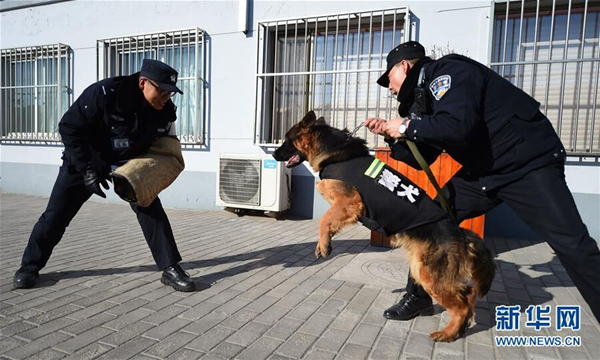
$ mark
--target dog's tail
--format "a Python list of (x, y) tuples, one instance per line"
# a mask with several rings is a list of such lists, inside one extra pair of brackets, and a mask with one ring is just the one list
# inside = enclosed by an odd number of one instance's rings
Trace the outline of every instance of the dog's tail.
[(475, 288), (479, 297), (482, 297), (486, 295), (490, 289), (495, 273), (495, 265), (490, 251), (485, 247), (481, 238), (471, 231), (464, 229), (465, 237), (466, 235), (469, 258), (471, 277), (475, 284)]

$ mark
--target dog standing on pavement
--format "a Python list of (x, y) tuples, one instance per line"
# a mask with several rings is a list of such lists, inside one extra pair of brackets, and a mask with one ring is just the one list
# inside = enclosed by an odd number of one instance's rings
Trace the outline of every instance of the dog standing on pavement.
[(427, 293), (449, 312), (451, 319), (445, 328), (429, 335), (436, 341), (454, 341), (470, 324), (474, 316), (476, 296), (485, 296), (490, 289), (495, 273), (495, 267), (491, 254), (478, 236), (468, 230), (462, 229), (418, 187), (409, 180), (369, 154), (365, 140), (353, 136), (346, 130), (339, 130), (328, 125), (323, 118), (318, 118), (311, 110), (303, 119), (286, 133), (285, 141), (273, 155), (277, 161), (287, 161), (286, 167), (294, 167), (307, 160), (312, 168), (319, 173), (322, 180), (317, 183), (317, 189), (331, 206), (320, 220), (319, 240), (315, 252), (316, 258), (329, 256), (332, 250), (331, 238), (344, 227), (359, 221), (371, 229), (392, 236), (392, 246), (406, 248), (410, 270), (415, 282), (423, 286)]

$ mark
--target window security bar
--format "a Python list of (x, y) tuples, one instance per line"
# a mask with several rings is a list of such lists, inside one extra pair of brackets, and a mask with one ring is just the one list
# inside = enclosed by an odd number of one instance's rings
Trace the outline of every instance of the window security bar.
[(2, 118), (1, 138), (3, 142), (9, 141), (28, 142), (59, 142), (58, 125), (60, 119), (71, 103), (71, 50), (69, 45), (60, 44), (4, 49), (0, 50), (0, 111)]
[(542, 1), (495, 1), (494, 12), (491, 68), (541, 102), (541, 110), (548, 116), (560, 137), (569, 155), (600, 157), (600, 131), (598, 111), (600, 64), (600, 3), (586, 0)]
[[(306, 112), (313, 109), (331, 125), (340, 128), (352, 128), (368, 118), (377, 116), (389, 118), (394, 116), (396, 103), (385, 89), (376, 84), (376, 80), (385, 70), (387, 53), (398, 44), (411, 39), (412, 28), (411, 13), (408, 8), (393, 9), (361, 12), (262, 22), (258, 24), (257, 70), (256, 81), (255, 143), (262, 146), (276, 146), (281, 143), (287, 130), (300, 121)], [(366, 130), (357, 135), (366, 139), (370, 147), (376, 147), (380, 144), (377, 137)]]

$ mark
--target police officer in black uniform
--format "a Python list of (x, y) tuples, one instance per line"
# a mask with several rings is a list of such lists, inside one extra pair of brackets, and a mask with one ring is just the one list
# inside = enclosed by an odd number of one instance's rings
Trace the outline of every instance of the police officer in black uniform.
[[(59, 243), (67, 227), (84, 203), (94, 194), (106, 198), (100, 186), (108, 189), (107, 181), (112, 165), (119, 165), (146, 152), (154, 140), (160, 137), (175, 133), (172, 124), (176, 119), (176, 108), (170, 98), (177, 92), (183, 94), (176, 85), (178, 73), (168, 65), (156, 60), (144, 59), (141, 71), (132, 75), (111, 78), (100, 81), (87, 88), (63, 116), (59, 124), (59, 131), (65, 147), (61, 166), (46, 209), (34, 227), (23, 255), (21, 266), (14, 276), (14, 288), (30, 288), (35, 285), (39, 272), (47, 263), (54, 247)], [(195, 291), (194, 282), (178, 264), (181, 260), (170, 224), (158, 197), (147, 207), (131, 206), (137, 217), (158, 268), (163, 270), (161, 281), (179, 291)]]
[[(565, 150), (550, 122), (539, 110), (537, 101), (485, 66), (464, 56), (451, 54), (434, 61), (425, 56), (424, 48), (418, 42), (410, 41), (393, 49), (387, 56), (387, 70), (377, 81), (379, 85), (389, 88), (398, 97), (400, 118), (387, 121), (379, 118), (368, 119), (365, 124), (371, 131), (384, 136), (392, 150), (392, 157), (417, 169), (421, 169), (404, 141), (397, 140), (404, 137), (415, 142), (426, 161), (431, 164), (444, 150), (463, 166), (442, 190), (448, 195), (458, 221), (480, 216), (504, 201), (533, 230), (552, 247), (571, 278), (592, 310), (594, 316), (600, 321), (600, 251), (582, 221), (566, 183), (564, 174)], [(400, 302), (385, 311), (384, 316), (389, 319), (406, 320), (431, 311), (432, 301), (423, 289), (409, 276), (407, 292)]]

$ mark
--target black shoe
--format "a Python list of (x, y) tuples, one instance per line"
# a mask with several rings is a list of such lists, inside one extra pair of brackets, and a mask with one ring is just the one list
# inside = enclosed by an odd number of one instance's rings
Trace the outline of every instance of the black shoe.
[(166, 285), (172, 286), (175, 290), (185, 292), (190, 292), (195, 291), (195, 284), (186, 272), (177, 264), (164, 268), (162, 277), (161, 282)]
[(418, 297), (412, 294), (407, 293), (398, 304), (396, 304), (384, 311), (384, 317), (388, 319), (397, 320), (409, 320), (421, 315), (433, 315), (433, 305), (431, 297)]
[(25, 272), (20, 268), (15, 274), (13, 280), (13, 284), (15, 289), (25, 289), (32, 288), (36, 283), (37, 279), (39, 275), (38, 272)]

